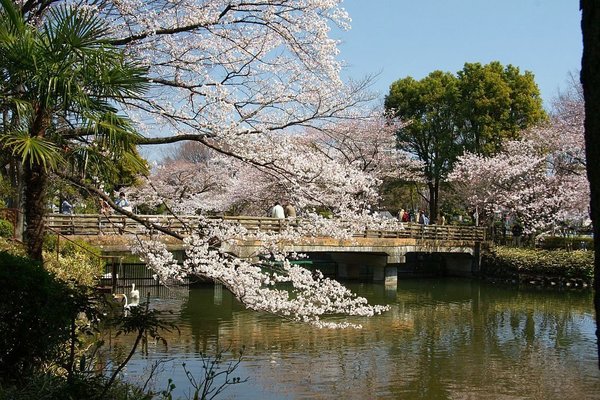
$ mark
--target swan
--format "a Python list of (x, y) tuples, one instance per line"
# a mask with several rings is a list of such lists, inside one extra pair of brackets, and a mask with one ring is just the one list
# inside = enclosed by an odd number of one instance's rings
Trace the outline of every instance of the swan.
[(137, 290), (135, 289), (135, 285), (136, 284), (132, 283), (132, 289), (130, 293), (130, 299), (131, 297), (132, 301), (138, 299), (139, 299), (139, 290)]
[(112, 296), (114, 300), (119, 302), (122, 303), (124, 302), (124, 308), (129, 308), (128, 299), (126, 295), (124, 294), (113, 294), (113, 296)]
[(113, 299), (120, 302), (124, 302), (123, 309), (128, 310), (139, 305), (139, 303), (138, 299), (132, 299), (131, 303), (128, 302), (128, 297), (124, 294), (113, 294)]

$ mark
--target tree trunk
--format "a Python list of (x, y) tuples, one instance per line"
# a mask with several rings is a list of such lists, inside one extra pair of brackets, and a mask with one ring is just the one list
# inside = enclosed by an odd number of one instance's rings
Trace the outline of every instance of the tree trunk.
[(596, 331), (598, 346), (598, 360), (600, 368), (600, 330), (597, 325), (600, 320), (600, 193), (600, 169), (598, 165), (600, 161), (600, 36), (600, 2), (596, 0), (580, 0), (580, 6), (582, 13), (582, 19), (583, 51), (581, 73), (581, 81), (583, 89), (585, 104), (585, 132), (587, 175), (590, 185), (591, 199), (590, 203), (591, 219), (593, 224), (595, 257), (594, 276), (594, 302), (597, 322)]
[(24, 225), (23, 200), (24, 196), (23, 171), (22, 163), (16, 159), (12, 159), (9, 165), (8, 174), (11, 184), (15, 191), (9, 200), (9, 208), (15, 208), (17, 211), (14, 229), (15, 233), (15, 238), (20, 241), (23, 241), (24, 237)]
[(439, 184), (439, 180), (432, 181), (428, 181), (429, 197), (429, 211), (430, 223), (434, 224), (437, 218), (438, 208)]
[(26, 228), (25, 229), (25, 238), (28, 256), (34, 260), (43, 261), (42, 254), (42, 249), (44, 233), (44, 219), (46, 211), (46, 190), (48, 179), (47, 173), (42, 165), (36, 164), (30, 165), (27, 163), (24, 168), (25, 194), (24, 207)]

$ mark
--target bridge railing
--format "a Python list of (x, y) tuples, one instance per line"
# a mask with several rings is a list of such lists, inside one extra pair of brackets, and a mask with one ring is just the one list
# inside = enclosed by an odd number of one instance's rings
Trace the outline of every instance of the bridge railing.
[(467, 226), (441, 225), (427, 225), (412, 223), (404, 223), (404, 229), (391, 231), (389, 230), (365, 230), (363, 234), (355, 234), (355, 236), (359, 236), (373, 238), (412, 238), (432, 240), (472, 241), (485, 241), (485, 228), (481, 227)]
[[(83, 235), (142, 234), (147, 232), (147, 228), (138, 222), (123, 215), (93, 214), (49, 214), (46, 218), (46, 226), (51, 230), (59, 232), (64, 235)], [(375, 230), (367, 229), (355, 233), (354, 237), (375, 238), (411, 238), (433, 240), (475, 241), (485, 241), (485, 227), (443, 225), (426, 225), (410, 223), (405, 223), (402, 230)], [(226, 216), (214, 218), (240, 224), (250, 230), (274, 231), (278, 232), (290, 225), (303, 223), (301, 219), (287, 220), (266, 217), (244, 216)], [(137, 215), (144, 220), (165, 227), (177, 233), (184, 234), (198, 225), (201, 217), (186, 215), (182, 216), (164, 215)]]

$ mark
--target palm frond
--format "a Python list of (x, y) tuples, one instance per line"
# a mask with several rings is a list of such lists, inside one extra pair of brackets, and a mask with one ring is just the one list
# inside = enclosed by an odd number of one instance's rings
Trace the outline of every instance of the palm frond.
[(43, 166), (45, 170), (55, 168), (62, 158), (59, 149), (51, 142), (41, 137), (31, 136), (26, 131), (18, 131), (3, 135), (2, 136), (3, 147), (8, 148), (14, 156), (18, 156), (24, 165), (27, 161), (30, 165), (38, 164)]
[(11, 0), (0, 0), (0, 4), (2, 8), (2, 18), (12, 30), (16, 33), (23, 32), (26, 25), (19, 11)]

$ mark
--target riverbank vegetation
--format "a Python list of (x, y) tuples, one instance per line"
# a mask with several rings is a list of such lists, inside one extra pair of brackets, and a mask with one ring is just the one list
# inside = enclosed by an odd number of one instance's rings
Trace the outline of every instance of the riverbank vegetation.
[[(154, 378), (153, 371), (149, 372), (144, 385), (132, 384), (122, 379), (124, 369), (136, 352), (150, 340), (167, 345), (163, 333), (178, 334), (176, 326), (162, 318), (162, 312), (150, 308), (147, 301), (135, 306), (125, 308), (95, 289), (102, 270), (98, 250), (85, 243), (69, 241), (58, 243), (55, 236), (47, 236), (44, 245), (44, 266), (26, 257), (26, 248), (17, 242), (0, 238), (0, 314), (0, 390), (0, 400), (61, 399), (134, 400), (171, 399), (174, 385), (171, 381), (164, 387), (160, 381), (150, 385)], [(213, 355), (202, 354), (201, 358), (208, 367), (202, 377), (188, 374), (193, 391), (207, 399), (219, 394), (229, 386), (247, 381), (233, 374), (241, 362), (242, 352), (225, 357), (229, 349), (221, 349)], [(133, 339), (130, 346), (122, 349), (123, 354), (115, 355), (105, 346), (120, 335), (130, 335)]]
[(493, 279), (499, 279), (507, 282), (536, 284), (563, 287), (587, 287), (591, 285), (594, 275), (594, 251), (578, 250), (570, 251), (561, 249), (549, 250), (500, 246), (496, 246), (491, 252), (485, 253), (482, 257), (481, 272), (483, 277)]

